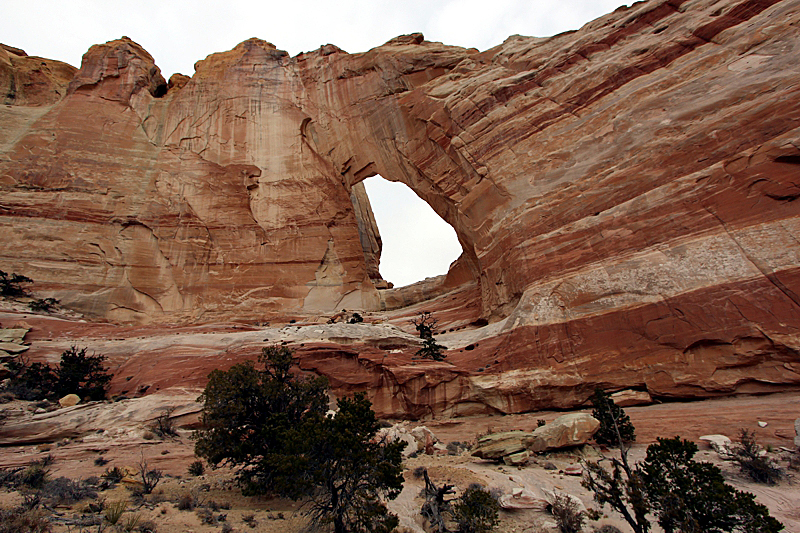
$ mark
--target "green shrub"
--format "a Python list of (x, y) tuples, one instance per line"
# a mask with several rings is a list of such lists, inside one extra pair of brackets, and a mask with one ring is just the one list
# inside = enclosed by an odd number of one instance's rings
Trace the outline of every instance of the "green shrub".
[(627, 444), (635, 441), (635, 429), (628, 416), (623, 409), (616, 405), (611, 396), (600, 388), (596, 388), (594, 394), (591, 398), (594, 408), (592, 416), (600, 422), (600, 426), (594, 436), (595, 441), (600, 444), (614, 445), (620, 441), (625, 444)]
[(447, 356), (443, 353), (446, 349), (446, 347), (437, 343), (433, 336), (433, 331), (438, 321), (427, 311), (423, 311), (415, 318), (411, 320), (419, 334), (420, 338), (423, 339), (423, 346), (414, 354), (420, 357), (437, 361), (443, 361)]
[(29, 363), (23, 356), (11, 361), (7, 364), (11, 374), (8, 390), (20, 399), (31, 400), (46, 398), (57, 399), (69, 394), (76, 394), (85, 400), (104, 400), (111, 377), (104, 369), (103, 364), (106, 357), (86, 354), (86, 349), (73, 346), (62, 353), (59, 365), (54, 369), (46, 364), (37, 362)]
[(338, 412), (334, 418), (325, 416), (328, 400), (325, 379), (298, 379), (290, 372), (294, 354), (283, 345), (264, 348), (260, 361), (265, 369), (259, 370), (251, 363), (235, 365), (227, 372), (216, 370), (211, 373), (208, 384), (200, 400), (204, 402), (202, 420), (206, 429), (198, 432), (195, 453), (213, 465), (225, 462), (240, 467), (239, 480), (248, 494), (274, 493), (291, 499), (309, 498), (309, 510), (314, 526), (332, 526), (335, 533), (388, 532), (397, 524), (397, 517), (388, 513), (380, 497), (395, 498), (402, 489), (401, 442), (386, 444), (375, 439), (379, 424), (368, 400), (361, 394), (338, 400)]
[(44, 299), (39, 299), (31, 301), (28, 305), (31, 311), (38, 312), (49, 312), (53, 310), (59, 303), (58, 299), (52, 298), (46, 298)]
[(651, 528), (647, 515), (652, 513), (665, 533), (679, 532), (684, 533), (775, 533), (783, 529), (783, 525), (771, 516), (767, 508), (756, 502), (752, 494), (739, 491), (726, 484), (720, 470), (712, 464), (692, 460), (698, 448), (694, 443), (676, 437), (671, 439), (659, 438), (657, 443), (648, 446), (645, 461), (635, 466), (627, 461), (627, 450), (621, 442), (621, 459), (611, 458), (612, 472), (608, 471), (597, 463), (586, 463), (587, 472), (583, 485), (594, 493), (595, 500), (602, 505), (608, 504), (622, 515), (636, 533), (647, 533)]
[(107, 468), (101, 477), (107, 480), (112, 483), (118, 483), (125, 477), (125, 473), (119, 468), (115, 466), (116, 467), (111, 468)]
[(555, 493), (551, 507), (551, 511), (555, 519), (561, 533), (577, 533), (581, 531), (585, 518), (584, 514), (580, 509), (578, 505), (570, 496), (565, 494)]
[(20, 285), (24, 283), (33, 283), (33, 280), (25, 276), (14, 273), (10, 275), (0, 269), (0, 296), (4, 296), (15, 297), (27, 295), (27, 290)]
[(755, 482), (774, 485), (784, 477), (784, 471), (770, 460), (768, 456), (763, 455), (761, 449), (756, 442), (754, 432), (748, 432), (744, 427), (741, 431), (739, 444), (733, 450), (733, 459), (739, 466), (742, 472)]
[(472, 485), (468, 488), (452, 507), (453, 518), (457, 524), (459, 533), (487, 533), (493, 530), (499, 522), (499, 512), (500, 506), (498, 502), (490, 493), (479, 486)]
[(79, 349), (74, 346), (62, 353), (60, 363), (56, 370), (57, 382), (57, 397), (73, 393), (85, 400), (104, 400), (111, 377), (104, 368), (103, 363), (107, 359), (103, 356), (86, 354), (86, 348)]
[(193, 476), (200, 476), (204, 474), (204, 467), (203, 462), (198, 460), (190, 464), (188, 469), (188, 473)]

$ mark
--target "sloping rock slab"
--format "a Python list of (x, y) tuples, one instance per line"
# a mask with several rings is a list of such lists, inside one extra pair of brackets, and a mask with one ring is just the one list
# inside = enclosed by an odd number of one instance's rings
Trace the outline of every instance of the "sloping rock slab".
[(525, 441), (532, 437), (532, 433), (521, 431), (511, 431), (509, 432), (497, 433), (484, 436), (479, 438), (476, 446), (472, 453), (473, 456), (485, 459), (494, 460), (500, 460), (506, 456), (520, 452), (526, 449)]

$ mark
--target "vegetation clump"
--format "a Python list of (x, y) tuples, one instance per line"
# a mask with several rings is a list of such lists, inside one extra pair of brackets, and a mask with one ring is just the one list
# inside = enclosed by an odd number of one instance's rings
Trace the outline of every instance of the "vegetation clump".
[(757, 483), (773, 485), (782, 479), (784, 475), (784, 471), (765, 455), (756, 441), (754, 432), (749, 432), (745, 429), (741, 429), (739, 443), (733, 450), (733, 454), (732, 459), (739, 465), (741, 472)]
[(423, 346), (415, 353), (419, 357), (436, 361), (443, 361), (447, 356), (443, 353), (447, 347), (437, 343), (433, 336), (433, 331), (437, 323), (436, 319), (432, 317), (431, 313), (427, 311), (423, 311), (415, 318), (411, 320), (421, 339), (423, 339)]
[(55, 309), (56, 306), (60, 303), (58, 299), (52, 298), (46, 298), (42, 299), (38, 299), (31, 301), (28, 305), (31, 311), (38, 312), (49, 312)]
[(112, 376), (108, 374), (103, 365), (106, 357), (97, 355), (87, 355), (86, 348), (78, 349), (75, 345), (62, 353), (59, 365), (54, 368), (47, 364), (36, 362), (31, 363), (22, 357), (11, 361), (7, 364), (11, 373), (11, 378), (7, 390), (18, 398), (26, 400), (47, 399), (57, 399), (69, 394), (76, 394), (85, 400), (104, 400)]
[(594, 436), (595, 441), (599, 444), (614, 445), (621, 441), (622, 443), (627, 444), (635, 441), (635, 429), (628, 416), (621, 407), (617, 406), (609, 394), (597, 387), (591, 399), (594, 408), (591, 415), (600, 422), (600, 426)]
[(487, 533), (493, 530), (499, 522), (499, 512), (500, 506), (497, 500), (487, 491), (479, 485), (471, 485), (452, 507), (453, 518), (457, 525), (459, 533)]
[(577, 533), (581, 531), (585, 520), (585, 516), (578, 505), (576, 501), (567, 494), (555, 493), (553, 499), (551, 506), (551, 511), (558, 527), (561, 533)]
[(21, 285), (27, 283), (33, 283), (33, 280), (25, 276), (14, 273), (10, 275), (0, 269), (0, 296), (13, 297), (18, 297), (27, 295), (27, 290)]
[(327, 383), (323, 378), (298, 378), (292, 374), (293, 354), (286, 346), (270, 346), (263, 349), (260, 359), (263, 368), (258, 368), (251, 362), (235, 365), (227, 371), (214, 370), (210, 375), (208, 385), (199, 400), (203, 402), (202, 421), (205, 428), (197, 433), (195, 453), (213, 465), (228, 464), (239, 467), (238, 480), (247, 495), (270, 493), (294, 499), (310, 498), (309, 512), (314, 524), (332, 526), (335, 533), (377, 531), (391, 531), (398, 519), (387, 511), (381, 498), (396, 498), (402, 487), (401, 453), (404, 442), (387, 443), (375, 438), (379, 425), (369, 401), (361, 394), (339, 400), (336, 416), (325, 416), (328, 408)]
[(692, 460), (698, 448), (694, 443), (675, 437), (671, 439), (659, 438), (657, 443), (648, 446), (645, 460), (639, 464), (631, 464), (628, 460), (628, 447), (617, 430), (617, 444), (620, 448), (620, 458), (603, 458), (611, 463), (611, 471), (597, 462), (587, 462), (583, 486), (594, 493), (595, 500), (601, 505), (608, 504), (623, 516), (635, 533), (647, 533), (653, 528), (647, 515), (653, 515), (665, 533), (775, 533), (783, 529), (783, 524), (770, 516), (767, 507), (757, 503), (753, 494), (739, 491), (726, 484), (721, 471), (712, 464)]

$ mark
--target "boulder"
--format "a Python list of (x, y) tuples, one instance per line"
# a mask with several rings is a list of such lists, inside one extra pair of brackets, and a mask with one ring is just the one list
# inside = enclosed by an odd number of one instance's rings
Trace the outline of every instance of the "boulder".
[(611, 398), (617, 406), (624, 407), (642, 405), (648, 405), (653, 403), (651, 395), (647, 391), (629, 390), (622, 390), (611, 395)]
[(514, 488), (511, 493), (502, 495), (499, 500), (500, 506), (504, 509), (533, 509), (539, 511), (545, 511), (548, 505), (548, 501), (535, 495), (531, 490), (524, 488)]
[(707, 435), (699, 437), (699, 441), (707, 442), (714, 451), (724, 460), (729, 460), (733, 457), (732, 446), (732, 442), (730, 438), (724, 435), (715, 434), (713, 435)]
[(542, 489), (542, 491), (544, 498), (550, 506), (552, 506), (557, 496), (566, 497), (574, 502), (578, 508), (578, 510), (584, 512), (587, 510), (585, 505), (581, 499), (573, 495), (567, 493), (547, 490), (548, 489)]
[(529, 432), (519, 431), (506, 432), (490, 434), (479, 438), (477, 443), (472, 452), (473, 456), (485, 459), (495, 460), (499, 460), (506, 456), (520, 452), (526, 449), (525, 441), (533, 435)]
[(503, 457), (503, 461), (506, 465), (511, 466), (521, 466), (525, 465), (529, 461), (531, 454), (528, 450), (524, 450), (517, 453), (510, 454)]
[(29, 328), (18, 328), (0, 328), (0, 342), (7, 343), (22, 344), (25, 336), (28, 332)]
[(69, 394), (59, 399), (59, 404), (62, 408), (75, 406), (80, 403), (81, 399), (78, 395), (74, 394)]
[(589, 441), (600, 425), (599, 421), (587, 413), (570, 413), (558, 417), (552, 422), (536, 429), (525, 441), (526, 448), (534, 452), (539, 452), (584, 444)]
[(422, 447), (428, 442), (438, 442), (438, 440), (433, 432), (425, 426), (420, 426), (412, 428), (410, 432), (417, 440)]
[(400, 424), (398, 424), (388, 428), (383, 428), (377, 432), (377, 438), (385, 438), (389, 442), (402, 441), (406, 443), (406, 445), (402, 452), (403, 457), (408, 457), (420, 450), (417, 439), (409, 432), (407, 428)]

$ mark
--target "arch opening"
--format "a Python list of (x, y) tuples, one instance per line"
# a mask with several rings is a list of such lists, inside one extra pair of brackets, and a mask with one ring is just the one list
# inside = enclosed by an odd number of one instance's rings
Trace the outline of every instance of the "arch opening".
[(408, 186), (399, 182), (391, 182), (377, 174), (362, 181), (380, 234), (381, 245), (379, 270), (382, 278), (399, 288), (433, 277), (447, 274), (451, 265), (462, 253), (462, 248), (454, 229)]

